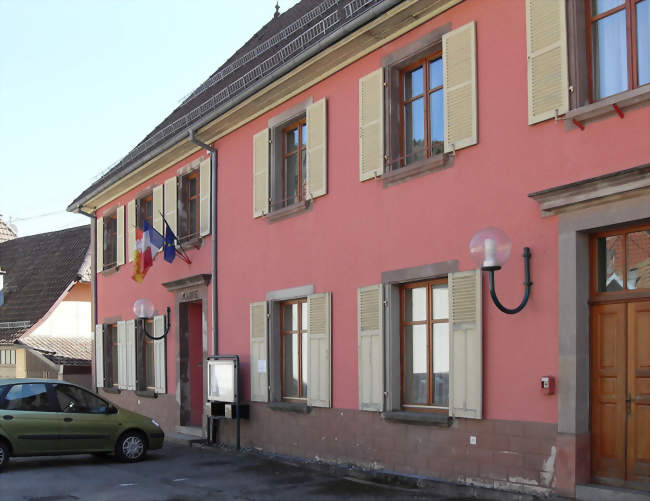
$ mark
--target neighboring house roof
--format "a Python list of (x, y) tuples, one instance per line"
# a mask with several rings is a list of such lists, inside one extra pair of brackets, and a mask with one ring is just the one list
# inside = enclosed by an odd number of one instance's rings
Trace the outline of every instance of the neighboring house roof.
[(82, 366), (90, 366), (91, 362), (91, 347), (92, 339), (78, 336), (70, 337), (62, 337), (30, 334), (21, 338), (20, 342), (25, 345), (31, 348), (39, 351), (47, 358), (57, 364)]
[(3, 220), (0, 215), (0, 243), (16, 238), (16, 232)]
[(124, 175), (150, 152), (161, 146), (180, 132), (194, 127), (216, 111), (223, 113), (236, 104), (238, 99), (266, 77), (273, 74), (277, 78), (291, 70), (293, 62), (309, 49), (318, 45), (321, 51), (346, 35), (348, 24), (365, 14), (371, 15), (367, 22), (397, 2), (393, 0), (302, 0), (286, 12), (273, 18), (204, 82), (182, 103), (144, 138), (134, 149), (90, 186), (69, 205), (68, 210), (74, 211), (97, 191), (105, 188)]
[(79, 281), (84, 273), (90, 244), (90, 229), (88, 225), (69, 229), (13, 239), (0, 244), (0, 267), (6, 272), (4, 282), (4, 303), (0, 308), (0, 344), (13, 343), (46, 314), (72, 283)]

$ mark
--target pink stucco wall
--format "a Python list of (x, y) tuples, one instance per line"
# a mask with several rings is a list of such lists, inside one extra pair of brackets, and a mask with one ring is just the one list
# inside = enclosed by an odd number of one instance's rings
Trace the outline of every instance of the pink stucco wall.
[[(650, 158), (648, 131), (650, 107), (627, 111), (623, 120), (615, 116), (587, 126), (586, 130), (565, 131), (564, 122), (551, 120), (528, 127), (524, 2), (471, 0), (465, 2), (367, 56), (218, 141), (219, 161), (218, 223), (219, 351), (241, 355), (244, 398), (249, 398), (249, 303), (264, 300), (268, 291), (313, 283), (317, 292), (332, 292), (332, 407), (357, 408), (357, 287), (380, 283), (381, 272), (458, 258), (461, 271), (473, 268), (467, 248), (474, 231), (486, 226), (500, 225), (513, 241), (513, 258), (497, 276), (497, 290), (504, 305), (517, 305), (523, 293), (523, 267), (520, 256), (523, 246), (531, 247), (532, 296), (524, 311), (512, 317), (497, 311), (484, 290), (484, 417), (491, 419), (557, 422), (557, 397), (540, 395), (539, 376), (558, 374), (558, 265), (557, 218), (541, 218), (538, 204), (527, 196), (531, 192), (640, 165)], [(380, 181), (359, 182), (358, 143), (358, 80), (380, 66), (382, 57), (449, 22), (454, 29), (473, 20), (477, 22), (478, 145), (459, 151), (452, 167), (384, 189)], [(315, 200), (313, 210), (273, 224), (252, 217), (252, 136), (267, 126), (267, 120), (308, 97), (328, 99), (328, 195)], [(210, 238), (199, 251), (189, 251), (194, 264), (157, 262), (142, 285), (130, 280), (130, 264), (115, 275), (98, 278), (99, 318), (120, 314), (130, 319), (132, 300), (147, 295), (160, 311), (174, 299), (159, 283), (210, 270)], [(168, 349), (168, 385), (173, 393), (176, 349), (172, 342)], [(194, 155), (150, 181), (161, 183)], [(125, 204), (143, 188), (137, 188), (110, 205)]]

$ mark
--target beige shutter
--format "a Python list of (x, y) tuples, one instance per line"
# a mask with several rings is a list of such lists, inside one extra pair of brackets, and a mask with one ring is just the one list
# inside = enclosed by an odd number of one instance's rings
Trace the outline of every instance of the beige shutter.
[(208, 158), (200, 162), (200, 236), (210, 235), (211, 223), (211, 161), (209, 156)]
[(163, 233), (163, 223), (161, 215), (163, 211), (163, 199), (164, 189), (162, 184), (153, 188), (152, 200), (153, 222), (153, 226), (158, 232)]
[(128, 261), (132, 263), (135, 249), (136, 235), (136, 200), (132, 200), (128, 202), (127, 209), (127, 233), (128, 237), (127, 248)]
[(177, 181), (176, 177), (172, 177), (164, 182), (164, 216), (175, 236), (177, 232)]
[(444, 123), (444, 149), (446, 153), (476, 144), (477, 140), (477, 107), (476, 62), (475, 22), (472, 22), (443, 35), (442, 39), (443, 51)]
[(383, 68), (379, 69), (359, 79), (359, 148), (360, 182), (382, 175), (384, 163), (384, 91)]
[(128, 389), (127, 373), (126, 328), (126, 321), (117, 321), (117, 339), (118, 337), (117, 351), (118, 361), (117, 359), (118, 371), (118, 387), (121, 389)]
[(565, 0), (526, 0), (527, 64), (528, 88), (528, 125), (533, 124), (565, 113), (569, 110), (568, 97), (568, 79), (567, 46)]
[(268, 350), (267, 352), (268, 340), (267, 302), (257, 302), (250, 304), (250, 365), (251, 401), (268, 402)]
[(384, 382), (383, 339), (383, 302), (382, 285), (374, 285), (358, 289), (358, 352), (359, 376), (359, 406), (360, 410), (383, 411)]
[(122, 205), (117, 207), (117, 233), (116, 237), (117, 257), (117, 266), (123, 265), (125, 262), (125, 209)]
[(480, 269), (471, 271), (449, 274), (450, 330), (451, 341), (450, 372), (450, 402), (449, 411), (452, 416), (478, 419), (482, 418), (482, 296), (481, 273)]
[(95, 329), (95, 366), (96, 386), (99, 388), (104, 387), (104, 365), (103, 342), (103, 324), (96, 324)]
[(268, 129), (264, 129), (255, 135), (253, 139), (253, 214), (255, 218), (268, 214), (269, 210), (269, 133)]
[[(166, 349), (165, 338), (154, 340), (154, 371), (155, 389), (156, 393), (161, 394), (166, 393)], [(164, 334), (164, 329), (165, 319), (164, 315), (159, 315), (154, 317), (153, 327), (154, 331), (153, 336), (158, 338)]]
[(126, 365), (125, 369), (126, 373), (126, 385), (128, 390), (136, 390), (136, 344), (135, 321), (136, 320), (132, 319), (125, 322), (126, 326), (125, 331), (125, 341)]
[(101, 272), (103, 269), (103, 218), (97, 218), (96, 223), (96, 266), (97, 272)]
[(308, 339), (308, 386), (307, 397), (309, 406), (324, 407), (331, 407), (331, 293), (319, 293), (307, 297), (308, 309), (308, 324), (309, 328)]
[(306, 113), (307, 131), (307, 184), (306, 199), (315, 198), (327, 194), (327, 100), (324, 98), (307, 107)]

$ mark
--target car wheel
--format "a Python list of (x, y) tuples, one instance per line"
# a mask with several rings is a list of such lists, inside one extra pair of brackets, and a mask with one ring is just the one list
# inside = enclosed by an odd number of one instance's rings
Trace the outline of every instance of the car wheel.
[(124, 462), (136, 462), (142, 460), (146, 453), (147, 448), (145, 439), (141, 433), (137, 432), (127, 432), (121, 436), (117, 443), (116, 450), (117, 457)]
[(8, 443), (4, 440), (0, 439), (0, 471), (2, 471), (7, 464), (9, 460), (10, 454), (10, 449)]

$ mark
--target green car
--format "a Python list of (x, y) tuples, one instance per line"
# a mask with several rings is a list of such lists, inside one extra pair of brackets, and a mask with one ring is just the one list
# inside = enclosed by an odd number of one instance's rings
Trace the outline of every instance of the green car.
[(39, 379), (0, 379), (0, 472), (6, 465), (10, 456), (32, 456), (89, 453), (99, 454), (114, 453), (124, 462), (133, 462), (141, 460), (148, 449), (157, 449), (163, 446), (164, 433), (156, 421), (136, 413), (121, 409), (83, 388), (63, 381)]

